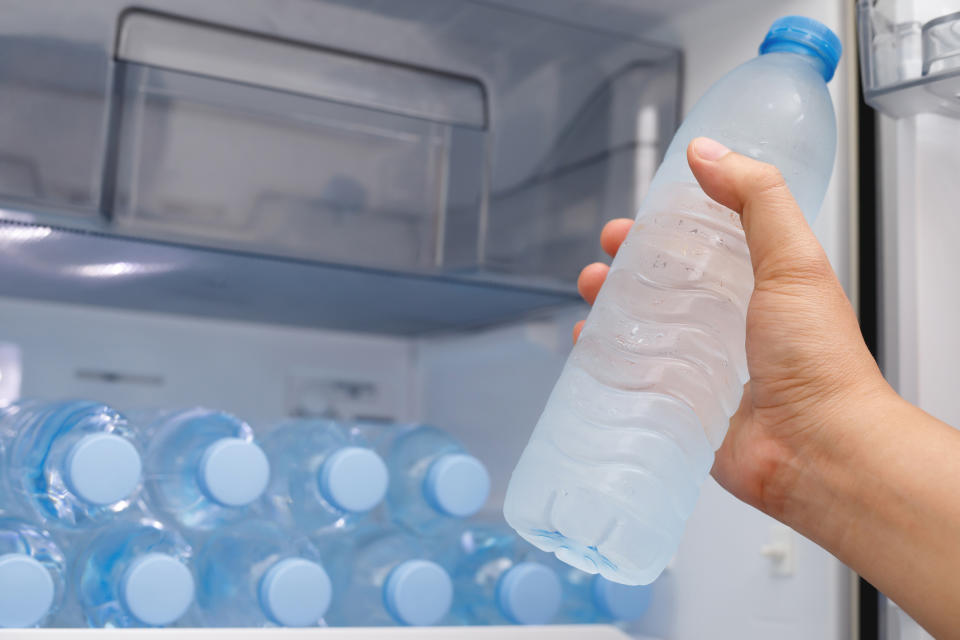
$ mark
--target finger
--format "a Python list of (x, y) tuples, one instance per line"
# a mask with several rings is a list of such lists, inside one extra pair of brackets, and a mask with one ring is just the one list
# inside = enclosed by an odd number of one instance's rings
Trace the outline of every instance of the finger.
[(574, 326), (573, 331), (573, 342), (576, 343), (581, 333), (586, 321), (582, 320), (577, 322)]
[(601, 233), (601, 245), (604, 251), (613, 258), (634, 224), (632, 219), (620, 218), (609, 221), (605, 225)]
[(587, 266), (582, 269), (578, 278), (577, 285), (578, 291), (583, 299), (589, 304), (593, 304), (606, 277), (609, 271), (609, 267), (602, 263), (594, 263)]
[(820, 246), (780, 173), (773, 165), (761, 162), (731, 151), (716, 141), (701, 137), (693, 140), (687, 150), (689, 166), (704, 192), (717, 202), (741, 214), (742, 222), (755, 274), (759, 281), (763, 274), (758, 271), (763, 266), (787, 269), (800, 266), (797, 261), (828, 264)]

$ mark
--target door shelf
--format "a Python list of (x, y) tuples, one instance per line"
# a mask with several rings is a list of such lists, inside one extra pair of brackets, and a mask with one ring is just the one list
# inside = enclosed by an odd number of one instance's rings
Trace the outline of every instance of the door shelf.
[(943, 15), (944, 9), (909, 0), (858, 0), (858, 22), (861, 72), (865, 101), (880, 112), (893, 117), (904, 117), (919, 113), (935, 113), (960, 118), (960, 11)]
[(511, 277), (479, 274), (438, 274), (381, 270), (138, 239), (0, 220), (0, 295), (68, 303), (266, 323), (396, 335), (414, 335), (487, 326), (517, 319), (529, 314), (576, 303), (578, 296), (572, 286)]

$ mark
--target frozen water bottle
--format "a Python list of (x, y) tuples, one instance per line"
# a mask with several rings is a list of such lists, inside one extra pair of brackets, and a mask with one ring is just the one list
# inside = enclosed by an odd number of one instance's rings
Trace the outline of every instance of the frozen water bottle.
[(200, 614), (208, 627), (260, 627), (271, 626), (302, 627), (320, 625), (332, 602), (335, 588), (347, 582), (342, 572), (348, 569), (350, 562), (345, 540), (328, 539), (330, 547), (319, 548), (301, 536), (297, 536), (269, 521), (250, 519), (214, 531), (198, 552), (197, 569), (200, 587), (198, 595)]
[(561, 582), (554, 568), (555, 561), (520, 538), (505, 526), (478, 525), (465, 528), (456, 537), (458, 556), (453, 573), (456, 596), (453, 607), (453, 617), (458, 621), (469, 625), (548, 624), (554, 620), (560, 609), (562, 598)]
[(442, 430), (428, 425), (403, 430), (392, 440), (387, 457), (390, 480), (387, 496), (387, 504), (391, 517), (397, 523), (420, 534), (435, 534), (447, 525), (457, 525), (459, 521), (476, 513), (485, 504), (490, 488), (489, 475), (483, 463), (469, 454), (457, 440)]
[(561, 565), (557, 572), (562, 583), (564, 607), (556, 622), (567, 624), (598, 624), (629, 623), (642, 619), (650, 607), (654, 590), (659, 581), (649, 585), (626, 585), (610, 581), (597, 574), (588, 574), (567, 565)]
[(74, 581), (78, 600), (87, 624), (92, 627), (160, 627), (172, 625), (182, 618), (194, 602), (195, 586), (192, 570), (192, 549), (177, 532), (149, 518), (139, 515), (112, 524), (92, 538), (81, 548), (75, 562)]
[(694, 107), (672, 140), (632, 229), (613, 262), (605, 282), (510, 481), (503, 509), (507, 520), (523, 537), (575, 567), (630, 585), (653, 582), (675, 552), (685, 523), (738, 404), (748, 375), (745, 354), (745, 316), (753, 285), (751, 265), (739, 216), (708, 198), (697, 185), (686, 162), (686, 146), (697, 136), (710, 136), (732, 149), (777, 166), (808, 219), (818, 213), (832, 171), (836, 140), (835, 114), (827, 88), (841, 54), (838, 37), (820, 23), (800, 16), (776, 20), (760, 47), (760, 55), (738, 67), (715, 84)]
[(453, 588), (448, 572), (437, 563), (429, 559), (428, 550), (421, 540), (397, 529), (388, 528), (363, 532), (359, 535), (350, 584), (338, 606), (332, 609), (327, 619), (331, 626), (427, 626), (439, 623), (447, 616), (452, 602)]
[(271, 519), (287, 526), (294, 526), (311, 535), (324, 534), (334, 530), (342, 532), (353, 529), (367, 513), (382, 501), (387, 490), (388, 474), (386, 465), (380, 456), (369, 447), (365, 441), (349, 433), (335, 422), (328, 420), (292, 420), (280, 425), (264, 437), (263, 446), (273, 470), (264, 498), (265, 513)]
[(23, 520), (0, 513), (0, 628), (43, 626), (45, 622), (55, 615), (63, 600), (66, 563), (63, 552), (47, 531)]
[(38, 516), (48, 527), (72, 529), (92, 528), (110, 521), (128, 507), (139, 488), (141, 477), (141, 461), (138, 442), (128, 426), (126, 418), (106, 405), (90, 401), (44, 402), (27, 401), (9, 406), (0, 415), (0, 436), (6, 444), (5, 476), (12, 498)]
[(162, 518), (174, 522), (188, 537), (243, 518), (251, 505), (258, 501), (268, 482), (270, 469), (266, 455), (254, 440), (253, 431), (248, 424), (227, 413), (200, 408), (156, 414), (133, 414), (133, 419), (147, 445), (144, 467), (145, 492), (150, 510)]

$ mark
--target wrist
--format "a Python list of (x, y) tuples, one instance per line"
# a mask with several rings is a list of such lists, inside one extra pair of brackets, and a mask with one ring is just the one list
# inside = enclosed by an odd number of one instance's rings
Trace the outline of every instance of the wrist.
[(881, 379), (880, 384), (867, 387), (859, 385), (830, 402), (823, 402), (810, 410), (812, 419), (802, 434), (778, 445), (772, 472), (765, 488), (762, 510), (814, 540), (832, 538), (837, 530), (847, 525), (837, 519), (849, 517), (850, 511), (842, 506), (854, 500), (854, 493), (864, 490), (869, 491), (869, 480), (862, 473), (864, 459), (882, 437), (881, 433), (904, 419), (900, 416), (917, 409), (904, 400)]

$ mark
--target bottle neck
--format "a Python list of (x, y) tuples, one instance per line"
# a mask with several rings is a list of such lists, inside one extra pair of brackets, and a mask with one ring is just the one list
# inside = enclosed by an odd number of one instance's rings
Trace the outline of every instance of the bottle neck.
[(771, 44), (763, 51), (763, 55), (774, 53), (785, 53), (792, 54), (814, 68), (818, 73), (826, 82), (832, 75), (832, 71), (822, 57), (813, 49), (800, 43), (785, 41)]

